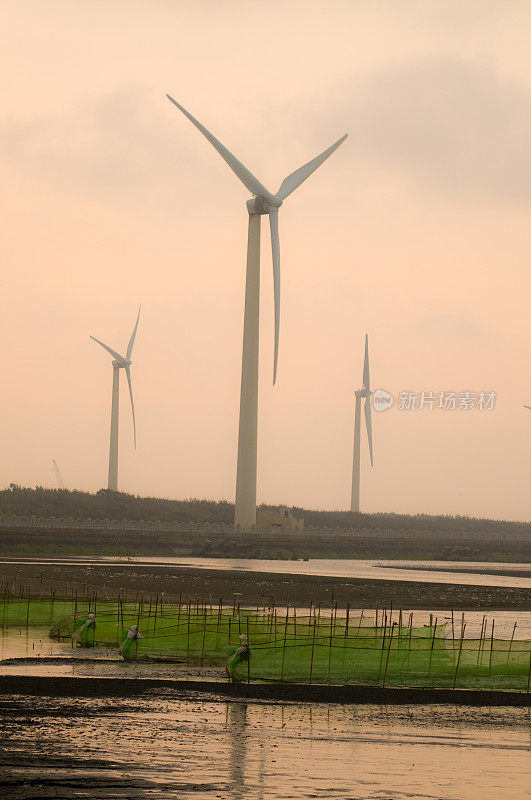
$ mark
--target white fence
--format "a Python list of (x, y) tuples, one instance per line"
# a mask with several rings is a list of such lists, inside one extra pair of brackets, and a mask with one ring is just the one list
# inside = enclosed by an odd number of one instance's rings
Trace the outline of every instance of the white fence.
[[(188, 523), (135, 520), (64, 518), (27, 516), (3, 515), (0, 518), (0, 528), (11, 527), (43, 529), (95, 530), (143, 532), (178, 532), (194, 534), (224, 534), (232, 536), (247, 535), (249, 530), (222, 523)], [(409, 538), (436, 540), (525, 541), (531, 543), (531, 533), (510, 531), (504, 532), (480, 532), (413, 530), (400, 529), (390, 530), (359, 528), (307, 527), (303, 531), (295, 529), (285, 530), (275, 527), (256, 527), (251, 530), (256, 534), (275, 535), (281, 537), (288, 533), (295, 536), (310, 535), (322, 535), (359, 538), (386, 539), (402, 539)]]

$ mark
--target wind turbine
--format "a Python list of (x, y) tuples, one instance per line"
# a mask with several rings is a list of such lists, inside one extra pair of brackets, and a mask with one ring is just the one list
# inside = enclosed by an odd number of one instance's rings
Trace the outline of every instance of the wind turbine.
[(119, 420), (119, 369), (125, 369), (128, 383), (132, 409), (134, 438), (134, 445), (136, 450), (136, 425), (130, 368), (132, 363), (131, 356), (136, 336), (139, 321), (140, 311), (140, 306), (137, 319), (128, 344), (125, 357), (98, 339), (93, 336), (89, 337), (103, 347), (113, 358), (113, 381), (112, 396), (109, 465), (108, 478), (108, 490), (118, 491), (118, 442)]
[(276, 194), (270, 193), (260, 181), (217, 139), (181, 105), (168, 94), (168, 99), (184, 114), (212, 145), (253, 196), (246, 204), (249, 217), (241, 385), (235, 511), (235, 525), (250, 527), (256, 524), (257, 427), (258, 405), (259, 312), (260, 264), (260, 241), (261, 215), (269, 215), (272, 251), (274, 289), (275, 323), (273, 384), (275, 384), (277, 372), (280, 316), (280, 256), (278, 222), (278, 211), (284, 200), (318, 168), (339, 146), (346, 139), (347, 133), (321, 154), (285, 178)]
[(369, 364), (368, 337), (366, 334), (365, 341), (365, 350), (363, 372), (363, 388), (355, 391), (356, 400), (355, 405), (354, 446), (351, 503), (351, 512), (359, 512), (360, 508), (360, 450), (361, 428), (361, 400), (365, 399), (364, 407), (365, 425), (367, 433), (371, 465), (373, 467), (373, 453), (371, 407), (370, 372)]

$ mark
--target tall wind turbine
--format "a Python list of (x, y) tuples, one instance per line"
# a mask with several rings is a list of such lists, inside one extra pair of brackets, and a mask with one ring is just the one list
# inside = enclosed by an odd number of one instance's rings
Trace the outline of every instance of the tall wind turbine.
[(366, 334), (365, 341), (365, 350), (363, 372), (363, 388), (355, 391), (355, 398), (354, 452), (353, 459), (352, 488), (351, 499), (351, 512), (359, 512), (360, 508), (360, 464), (361, 414), (361, 403), (364, 398), (364, 406), (365, 425), (367, 433), (371, 465), (373, 466), (372, 428), (371, 409), (370, 371), (369, 364), (368, 337)]
[(112, 363), (113, 367), (112, 403), (111, 412), (110, 445), (108, 480), (108, 490), (118, 491), (118, 442), (119, 420), (119, 369), (125, 369), (128, 383), (132, 410), (134, 438), (134, 445), (136, 450), (136, 426), (130, 367), (132, 363), (131, 357), (138, 327), (140, 312), (139, 308), (137, 319), (128, 344), (125, 357), (95, 337), (90, 337), (104, 348), (114, 359)]
[(260, 267), (260, 240), (261, 216), (268, 214), (271, 234), (274, 285), (275, 323), (273, 385), (276, 381), (277, 369), (280, 319), (280, 256), (278, 222), (278, 211), (284, 200), (318, 168), (339, 146), (345, 139), (347, 134), (318, 156), (285, 178), (276, 194), (272, 194), (234, 155), (182, 106), (169, 95), (168, 99), (182, 112), (213, 146), (244, 185), (253, 196), (246, 204), (249, 218), (245, 299), (241, 387), (235, 508), (235, 524), (244, 527), (256, 525), (257, 424), (258, 408), (259, 309)]

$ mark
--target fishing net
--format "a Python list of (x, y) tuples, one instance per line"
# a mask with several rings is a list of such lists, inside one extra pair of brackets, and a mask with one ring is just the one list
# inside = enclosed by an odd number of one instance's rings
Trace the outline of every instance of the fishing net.
[(131, 641), (126, 654), (129, 660), (184, 662), (197, 665), (226, 664), (227, 649), (249, 641), (249, 658), (236, 665), (234, 676), (237, 680), (283, 683), (357, 684), (420, 687), (445, 687), (519, 690), (528, 691), (531, 672), (531, 641), (521, 640), (494, 638), (494, 630), (475, 639), (464, 638), (464, 629), (451, 635), (446, 625), (434, 624), (414, 627), (412, 614), (406, 622), (399, 613), (397, 622), (382, 612), (381, 619), (361, 614), (341, 616), (334, 610), (325, 613), (314, 609), (302, 616), (292, 610), (266, 609), (253, 611), (240, 609), (235, 605), (232, 610), (197, 604), (128, 603), (120, 601), (76, 601), (3, 598), (2, 626), (50, 625), (52, 637), (69, 639), (92, 611), (97, 622), (84, 637), (84, 646), (118, 647), (133, 625), (138, 625), (142, 638)]

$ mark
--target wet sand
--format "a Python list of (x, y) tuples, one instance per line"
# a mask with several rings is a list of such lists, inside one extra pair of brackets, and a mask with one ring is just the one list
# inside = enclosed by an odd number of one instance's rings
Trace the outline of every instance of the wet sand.
[(328, 604), (349, 605), (359, 608), (389, 607), (391, 602), (395, 608), (461, 610), (531, 610), (531, 589), (512, 587), (469, 586), (465, 585), (376, 579), (360, 579), (231, 570), (202, 569), (175, 566), (163, 567), (146, 564), (129, 564), (125, 567), (84, 564), (74, 565), (50, 564), (41, 565), (20, 562), (0, 565), (0, 581), (16, 591), (22, 587), (34, 596), (48, 596), (53, 588), (57, 597), (97, 592), (100, 597), (116, 597), (121, 591), (131, 600), (143, 593), (145, 599), (163, 595), (168, 602), (176, 602), (181, 597), (202, 597), (217, 602), (220, 596), (225, 604), (232, 603), (236, 592), (241, 593), (241, 602), (252, 605), (261, 604), (273, 596), (277, 605), (309, 606), (310, 602)]
[(0, 795), (7, 800), (94, 798), (105, 800), (142, 798), (175, 800), (218, 798), (222, 800), (307, 800), (313, 798), (344, 800), (410, 800), (417, 797), (426, 800), (499, 800), (500, 796), (520, 800), (528, 797), (528, 709), (433, 705), (419, 706), (275, 702), (204, 695), (182, 699), (173, 691), (162, 686), (135, 696), (50, 696), (41, 684), (38, 696), (20, 694), (12, 698), (0, 692)]

